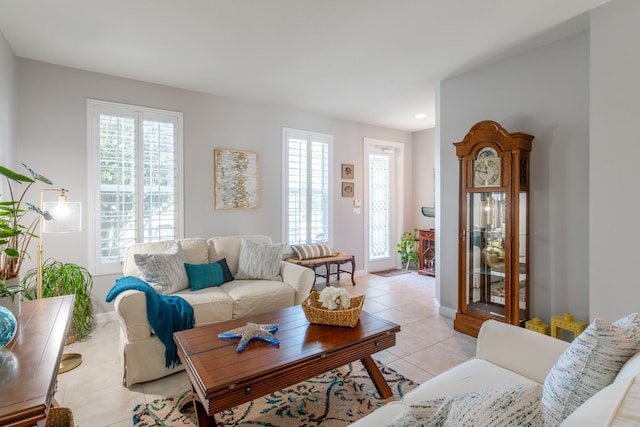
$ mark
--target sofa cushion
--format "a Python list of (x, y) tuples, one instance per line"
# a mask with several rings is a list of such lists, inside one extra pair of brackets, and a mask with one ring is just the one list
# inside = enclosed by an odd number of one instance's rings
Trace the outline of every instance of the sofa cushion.
[(636, 313), (619, 320), (612, 324), (602, 319), (596, 319), (577, 337), (560, 357), (549, 373), (544, 383), (542, 400), (545, 417), (545, 425), (550, 426), (558, 425), (588, 399), (602, 389), (612, 383), (623, 366), (640, 348), (640, 316)]
[(228, 266), (234, 277), (238, 270), (238, 265), (241, 242), (242, 237), (267, 244), (273, 243), (270, 237), (265, 235), (248, 235), (244, 236), (236, 235), (231, 236), (222, 236), (210, 238), (207, 242), (209, 246), (209, 262), (213, 262), (221, 259), (226, 258)]
[(542, 387), (538, 384), (520, 384), (518, 385), (477, 392), (453, 395), (436, 399), (424, 401), (409, 406), (398, 416), (386, 425), (394, 427), (433, 425), (455, 427), (467, 425), (480, 426), (520, 426), (525, 425), (538, 426), (542, 424), (542, 412), (541, 403)]
[(316, 258), (327, 257), (335, 255), (335, 253), (331, 247), (327, 244), (306, 244), (304, 245), (292, 245), (291, 248), (299, 259), (303, 260)]
[(182, 297), (193, 307), (196, 327), (228, 320), (232, 318), (233, 312), (233, 300), (227, 293), (218, 287), (213, 287), (195, 291), (187, 289), (177, 292), (175, 295)]
[(158, 293), (167, 295), (189, 287), (189, 279), (185, 267), (185, 261), (180, 242), (174, 242), (170, 249), (166, 252), (161, 253), (139, 254), (134, 255), (135, 262), (142, 273), (143, 279), (151, 285)]
[(294, 305), (295, 297), (295, 290), (286, 283), (278, 281), (252, 280), (237, 280), (224, 284), (217, 288), (226, 292), (233, 301), (233, 318), (242, 318), (252, 315), (259, 314), (284, 308)]
[(163, 253), (171, 249), (176, 241), (180, 242), (185, 260), (185, 262), (193, 264), (200, 264), (210, 262), (207, 242), (204, 238), (185, 238), (187, 239), (161, 241), (153, 242), (135, 243), (127, 246), (123, 262), (123, 275), (131, 275), (143, 279), (144, 278), (134, 259), (135, 254)]
[(280, 269), (280, 263), (285, 246), (282, 244), (266, 244), (242, 237), (241, 241), (238, 265), (238, 270), (235, 276), (238, 279), (252, 279), (275, 280), (281, 280), (279, 275)]
[(636, 426), (640, 425), (640, 376), (634, 378), (628, 388), (621, 403), (617, 407), (617, 409), (610, 423), (606, 426), (615, 427)]
[(184, 263), (189, 280), (190, 290), (195, 291), (209, 287), (217, 286), (235, 279), (229, 270), (225, 259), (224, 259), (212, 263), (202, 264), (194, 264)]
[(614, 382), (621, 381), (637, 376), (640, 376), (640, 351), (627, 361), (621, 369), (616, 378)]
[(581, 427), (591, 425), (604, 426), (608, 426), (615, 417), (619, 409), (629, 394), (629, 390), (636, 379), (634, 376), (623, 381), (616, 381), (598, 392), (581, 405), (562, 422), (561, 427)]
[(409, 405), (422, 401), (439, 398), (455, 394), (482, 391), (521, 384), (530, 385), (538, 384), (532, 380), (482, 359), (473, 358), (440, 374), (421, 385), (403, 397), (402, 402)]

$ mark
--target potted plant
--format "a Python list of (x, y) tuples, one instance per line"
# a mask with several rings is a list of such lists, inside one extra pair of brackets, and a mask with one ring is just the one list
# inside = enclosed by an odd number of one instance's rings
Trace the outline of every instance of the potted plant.
[[(19, 277), (20, 271), (24, 258), (28, 256), (27, 249), (32, 237), (37, 237), (35, 232), (40, 220), (44, 218), (46, 220), (52, 219), (48, 213), (40, 210), (37, 206), (24, 202), (25, 207), (23, 207), (23, 201), (27, 192), (36, 181), (51, 185), (51, 181), (22, 164), (28, 170), (31, 177), (21, 174), (0, 165), (0, 174), (6, 178), (9, 193), (8, 200), (0, 201), (0, 280), (10, 281)], [(24, 186), (21, 192), (17, 191), (20, 185)], [(34, 212), (36, 215), (27, 215)]]
[[(76, 264), (58, 261), (52, 258), (48, 258), (42, 264), (42, 297), (46, 298), (65, 295), (75, 295), (75, 302), (68, 339), (66, 344), (87, 338), (92, 330), (94, 316), (92, 308), (91, 295), (93, 284), (93, 277), (86, 268)], [(30, 300), (35, 297), (35, 289), (37, 278), (37, 267), (26, 271), (22, 281), (25, 291), (25, 298)]]
[(419, 253), (417, 248), (418, 240), (418, 229), (414, 227), (413, 231), (407, 231), (402, 234), (400, 242), (397, 246), (397, 251), (400, 255), (401, 259), (401, 263), (405, 265), (405, 269), (408, 269), (410, 264), (418, 265), (419, 259)]
[(20, 292), (22, 291), (22, 287), (18, 284), (13, 284), (9, 283), (5, 280), (0, 280), (0, 306), (3, 306), (7, 308), (17, 317), (20, 315), (21, 309), (21, 301)]

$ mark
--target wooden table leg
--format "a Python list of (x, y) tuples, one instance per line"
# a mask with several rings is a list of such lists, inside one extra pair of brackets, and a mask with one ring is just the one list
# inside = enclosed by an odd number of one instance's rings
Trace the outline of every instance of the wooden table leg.
[(201, 427), (216, 427), (215, 417), (212, 414), (210, 417), (205, 408), (200, 400), (194, 392), (194, 403), (196, 408), (196, 412), (198, 421), (198, 425)]
[(366, 356), (364, 359), (360, 359), (373, 382), (382, 399), (390, 398), (393, 394), (390, 388), (376, 364), (370, 356)]
[(351, 271), (351, 280), (354, 287), (356, 284), (354, 279), (355, 267), (355, 258), (353, 255), (350, 261), (352, 266)]

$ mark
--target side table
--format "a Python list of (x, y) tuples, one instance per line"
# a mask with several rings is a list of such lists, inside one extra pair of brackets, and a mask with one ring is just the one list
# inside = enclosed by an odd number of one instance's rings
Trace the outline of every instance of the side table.
[(585, 330), (589, 323), (583, 321), (575, 320), (574, 321), (573, 314), (569, 313), (565, 313), (562, 315), (558, 315), (552, 316), (551, 321), (551, 336), (555, 338), (559, 338), (558, 329), (563, 329), (574, 333), (574, 339), (582, 332)]
[(18, 427), (38, 425), (44, 426), (56, 387), (57, 374), (63, 351), (69, 324), (72, 317), (75, 295), (22, 302), (21, 314), (17, 317), (18, 329), (15, 337), (0, 354), (4, 359), (0, 365), (0, 425)]

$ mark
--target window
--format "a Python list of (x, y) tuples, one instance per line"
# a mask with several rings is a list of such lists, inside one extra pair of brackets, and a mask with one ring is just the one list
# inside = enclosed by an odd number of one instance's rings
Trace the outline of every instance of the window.
[(284, 128), (283, 132), (284, 154), (284, 187), (285, 191), (284, 200), (284, 241), (293, 244), (323, 243), (331, 241), (330, 219), (331, 215), (331, 164), (333, 136)]
[(95, 274), (106, 274), (121, 273), (125, 248), (132, 243), (176, 239), (182, 237), (183, 210), (182, 201), (182, 113), (152, 109), (93, 100), (87, 100), (88, 130), (89, 175), (93, 181), (89, 183), (91, 191), (89, 205), (91, 226), (89, 234), (92, 269)]

